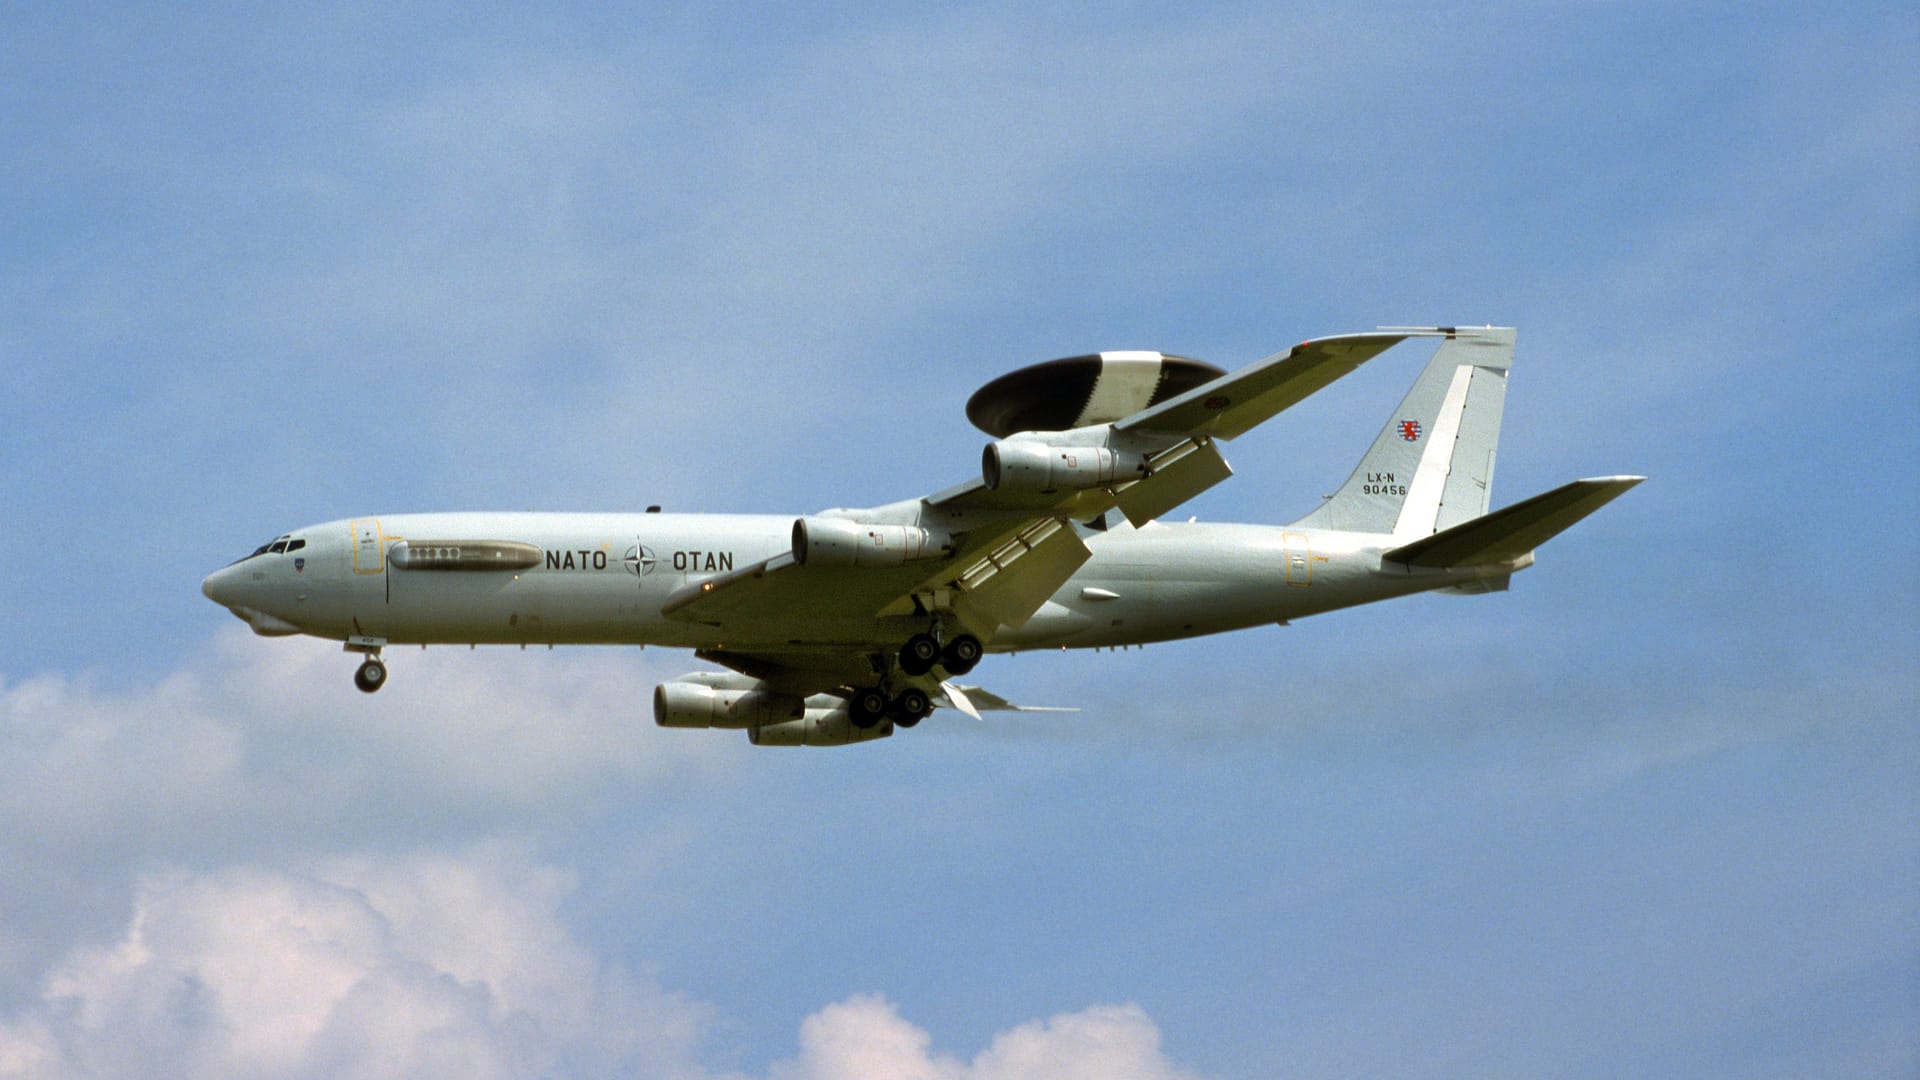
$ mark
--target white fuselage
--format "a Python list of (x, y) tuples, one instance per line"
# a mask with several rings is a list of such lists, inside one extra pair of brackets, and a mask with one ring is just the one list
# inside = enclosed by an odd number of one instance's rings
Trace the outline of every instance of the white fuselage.
[[(203, 591), (266, 634), (302, 633), (339, 640), (368, 639), (394, 644), (626, 644), (745, 650), (805, 643), (812, 634), (805, 611), (779, 620), (778, 638), (742, 638), (740, 628), (678, 619), (661, 612), (674, 591), (787, 552), (792, 544), (792, 515), (464, 513), (398, 515), (327, 523), (295, 531), (282, 540), (295, 550), (257, 553), (209, 576)], [(1122, 524), (1083, 535), (1092, 557), (1023, 625), (999, 627), (984, 635), (990, 651), (1137, 644), (1234, 630), (1475, 580), (1488, 573), (1409, 570), (1379, 558), (1391, 537), (1370, 534), (1235, 524), (1153, 523), (1135, 530)], [(525, 546), (530, 564), (510, 569), (423, 569), (394, 557), (403, 545), (481, 537)], [(875, 645), (898, 642), (899, 625), (876, 618), (870, 637)]]

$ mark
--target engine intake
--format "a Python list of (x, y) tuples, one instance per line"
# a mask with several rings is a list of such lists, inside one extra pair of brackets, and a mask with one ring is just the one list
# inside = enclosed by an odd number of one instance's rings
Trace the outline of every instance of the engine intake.
[(663, 727), (751, 729), (800, 721), (807, 713), (804, 700), (800, 696), (761, 690), (724, 689), (687, 681), (675, 680), (658, 685), (653, 699), (656, 724)]
[(983, 455), (982, 476), (988, 489), (1021, 493), (1050, 494), (1063, 490), (1081, 490), (1140, 478), (1148, 472), (1146, 455), (1100, 447), (1059, 446), (1022, 440), (1003, 440), (986, 445)]
[(888, 566), (945, 556), (953, 551), (952, 538), (943, 532), (910, 525), (865, 524), (838, 518), (809, 517), (795, 520), (792, 536), (792, 554), (797, 563), (836, 566)]

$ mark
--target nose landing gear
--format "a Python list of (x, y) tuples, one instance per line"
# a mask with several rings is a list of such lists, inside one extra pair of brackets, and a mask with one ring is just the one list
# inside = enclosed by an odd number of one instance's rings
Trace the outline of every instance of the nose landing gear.
[(346, 652), (363, 654), (365, 658), (353, 677), (355, 685), (361, 691), (369, 694), (377, 691), (385, 684), (387, 676), (386, 668), (380, 657), (381, 650), (387, 639), (361, 635), (355, 635), (348, 638), (344, 647)]

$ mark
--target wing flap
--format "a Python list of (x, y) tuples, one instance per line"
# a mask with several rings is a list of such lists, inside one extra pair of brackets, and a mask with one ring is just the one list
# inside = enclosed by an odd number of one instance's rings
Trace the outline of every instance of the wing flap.
[(1155, 459), (1152, 474), (1120, 491), (1115, 502), (1131, 523), (1137, 527), (1160, 516), (1232, 475), (1232, 470), (1211, 439), (1198, 442), (1188, 441)]
[(1002, 625), (1019, 626), (1025, 623), (1092, 554), (1073, 529), (1056, 519), (1046, 518), (1031, 525), (962, 572), (955, 581), (959, 594), (953, 602), (963, 621), (990, 632)]
[(1643, 481), (1645, 477), (1623, 476), (1579, 480), (1383, 553), (1382, 559), (1411, 566), (1435, 568), (1495, 565), (1518, 559)]

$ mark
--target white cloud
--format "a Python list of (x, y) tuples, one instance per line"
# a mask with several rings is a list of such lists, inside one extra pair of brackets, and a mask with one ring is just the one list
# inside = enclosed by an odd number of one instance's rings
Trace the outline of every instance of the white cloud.
[(51, 970), (36, 1004), (0, 1027), (0, 1067), (24, 1076), (461, 1076), (600, 1075), (640, 1069), (653, 1076), (702, 1076), (691, 1058), (706, 1029), (708, 1010), (632, 977), (588, 954), (558, 922), (557, 909), (567, 890), (565, 874), (531, 864), (508, 846), (488, 845), (462, 856), (370, 857), (307, 875), (242, 867), (198, 876), (174, 871), (141, 882), (126, 931), (110, 945), (75, 948)]
[[(0, 1022), (0, 1074), (23, 1077), (411, 1077), (638, 1076), (692, 1080), (713, 1076), (699, 1061), (715, 1012), (591, 954), (562, 923), (559, 909), (573, 886), (570, 874), (532, 862), (512, 845), (491, 842), (457, 855), (334, 859), (306, 874), (242, 867), (198, 875), (175, 871), (148, 876), (137, 888), (130, 922), (111, 944), (75, 947), (51, 969), (35, 1002)], [(1138, 1006), (1100, 1006), (1020, 1026), (999, 1036), (969, 1064), (930, 1051), (932, 1038), (879, 997), (859, 995), (824, 1008), (801, 1024), (799, 1058), (772, 1066), (770, 1080), (1180, 1080), (1193, 1077), (1164, 1058), (1156, 1025)]]
[[(157, 866), (290, 865), (338, 851), (398, 851), (445, 847), (502, 831), (529, 836), (582, 819), (615, 797), (672, 807), (693, 792), (725, 792), (738, 782), (737, 762), (754, 751), (739, 732), (661, 732), (651, 721), (650, 696), (654, 683), (693, 666), (686, 656), (632, 651), (433, 650), (389, 653), (392, 684), (373, 698), (351, 688), (353, 658), (320, 641), (260, 641), (235, 625), (181, 670), (149, 683), (113, 688), (98, 675), (41, 674), (0, 685), (0, 865), (0, 996), (15, 992), (72, 940), (109, 933), (139, 872)], [(666, 821), (649, 830), (635, 858), (669, 857), (689, 840)]]
[(802, 1024), (800, 1058), (774, 1067), (771, 1080), (1191, 1080), (1197, 1075), (1174, 1066), (1160, 1050), (1158, 1028), (1144, 1011), (1135, 1005), (1099, 1006), (1022, 1025), (999, 1036), (970, 1063), (932, 1053), (929, 1033), (902, 1018), (892, 1004), (877, 996), (859, 995), (816, 1012)]
[[(0, 975), (0, 1076), (630, 1076), (703, 1078), (714, 1011), (610, 959), (606, 944), (586, 945), (561, 916), (577, 885), (573, 871), (537, 861), (528, 842), (472, 837), (565, 832), (609, 797), (672, 799), (697, 787), (706, 798), (742, 782), (737, 756), (756, 754), (737, 733), (655, 731), (646, 706), (653, 682), (691, 665), (680, 655), (600, 651), (434, 650), (391, 654), (392, 684), (373, 698), (351, 688), (352, 658), (321, 642), (258, 640), (235, 626), (185, 669), (144, 685), (106, 687), (98, 676), (43, 674), (0, 687), (0, 833), (13, 839), (0, 848)], [(1100, 1006), (1009, 1030), (969, 1064), (932, 1052), (932, 1037), (878, 998), (857, 996), (825, 1008), (802, 1024), (799, 1058), (774, 1067), (776, 1077), (1180, 1076), (1159, 1053), (1157, 1027), (1135, 1006)], [(632, 859), (688, 842), (673, 820), (653, 820)]]

